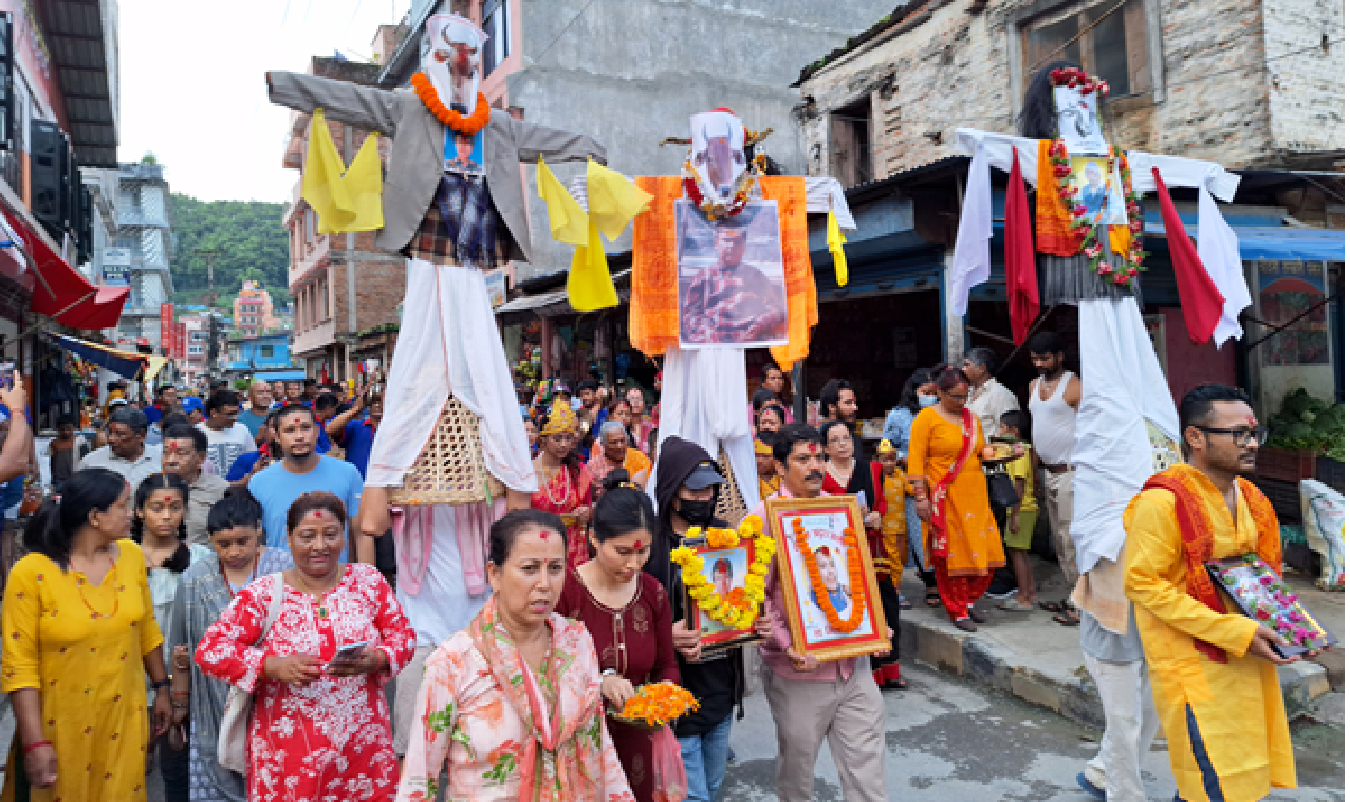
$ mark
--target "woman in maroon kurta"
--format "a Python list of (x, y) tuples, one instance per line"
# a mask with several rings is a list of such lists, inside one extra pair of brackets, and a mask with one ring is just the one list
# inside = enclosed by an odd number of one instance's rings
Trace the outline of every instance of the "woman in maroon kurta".
[[(606, 492), (596, 505), (591, 540), (597, 556), (569, 572), (555, 612), (584, 624), (593, 639), (603, 677), (600, 691), (609, 706), (618, 710), (639, 685), (663, 681), (680, 682), (672, 639), (672, 614), (669, 598), (659, 582), (641, 570), (650, 553), (655, 516), (649, 497), (635, 487), (607, 479)], [(650, 802), (655, 798), (652, 767), (653, 733), (606, 718), (612, 739), (637, 801)]]

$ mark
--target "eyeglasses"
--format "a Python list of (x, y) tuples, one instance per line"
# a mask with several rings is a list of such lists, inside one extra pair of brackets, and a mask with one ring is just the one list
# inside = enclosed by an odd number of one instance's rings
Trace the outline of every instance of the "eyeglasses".
[(1227, 434), (1231, 435), (1236, 446), (1243, 446), (1250, 440), (1255, 439), (1258, 445), (1264, 445), (1269, 435), (1269, 430), (1264, 427), (1248, 428), (1243, 427), (1221, 428), (1194, 426), (1198, 430), (1211, 434)]

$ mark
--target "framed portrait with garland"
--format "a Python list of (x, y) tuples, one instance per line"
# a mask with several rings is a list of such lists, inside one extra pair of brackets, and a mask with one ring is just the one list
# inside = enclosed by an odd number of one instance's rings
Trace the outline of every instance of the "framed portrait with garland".
[(754, 631), (754, 622), (762, 613), (766, 590), (766, 579), (775, 550), (772, 539), (764, 534), (762, 522), (756, 518), (744, 520), (738, 528), (690, 528), (680, 546), (672, 552), (672, 561), (680, 567), (685, 593), (685, 625), (699, 634), (703, 659), (720, 656), (726, 650), (762, 640)]
[(779, 555), (777, 566), (794, 650), (822, 661), (836, 660), (890, 649), (887, 625), (867, 543), (860, 506), (853, 496), (813, 498), (774, 498), (766, 501), (767, 526)]

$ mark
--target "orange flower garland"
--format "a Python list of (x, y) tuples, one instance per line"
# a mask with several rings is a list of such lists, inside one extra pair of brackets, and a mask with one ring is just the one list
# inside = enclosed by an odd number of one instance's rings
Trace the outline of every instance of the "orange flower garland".
[(415, 93), (427, 108), (437, 119), (456, 132), (470, 136), (475, 135), (487, 125), (490, 119), (491, 111), (484, 95), (480, 92), (477, 97), (477, 102), (473, 114), (467, 117), (460, 113), (449, 108), (442, 102), (429, 78), (423, 73), (416, 73), (411, 78)]
[(683, 687), (666, 682), (643, 685), (631, 696), (627, 699), (622, 710), (617, 714), (618, 718), (628, 720), (635, 723), (640, 722), (651, 727), (661, 727), (692, 710), (697, 710), (699, 706), (697, 701), (691, 693)]
[(793, 520), (793, 530), (799, 551), (806, 566), (815, 596), (831, 628), (840, 633), (851, 633), (861, 625), (865, 612), (866, 597), (861, 557), (855, 531), (851, 526), (843, 529), (846, 548), (852, 610), (849, 619), (841, 619), (836, 611), (825, 587), (818, 563), (810, 547), (805, 529), (799, 517)]

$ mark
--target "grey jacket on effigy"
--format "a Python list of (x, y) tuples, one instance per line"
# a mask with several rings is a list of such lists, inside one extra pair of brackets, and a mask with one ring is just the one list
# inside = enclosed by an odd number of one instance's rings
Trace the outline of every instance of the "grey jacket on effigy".
[[(444, 169), (445, 127), (411, 90), (384, 90), (332, 79), (288, 72), (268, 72), (270, 101), (308, 114), (321, 107), (328, 118), (393, 137), (382, 193), (384, 227), (376, 237), (376, 247), (398, 253), (411, 241), (431, 205)], [(521, 162), (533, 163), (541, 156), (547, 162), (585, 161), (589, 157), (604, 165), (607, 151), (589, 136), (519, 121), (495, 108), (484, 131), (484, 156), (487, 185), (497, 210), (512, 235), (505, 254), (511, 259), (531, 261), (531, 244), (520, 167)]]

